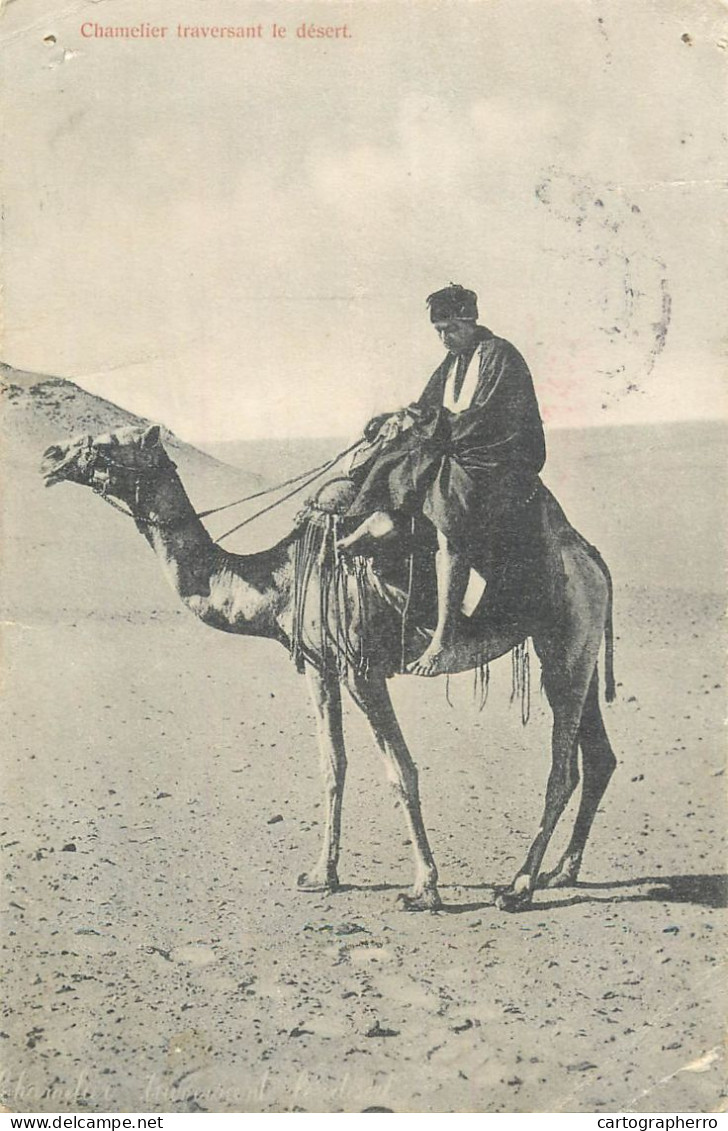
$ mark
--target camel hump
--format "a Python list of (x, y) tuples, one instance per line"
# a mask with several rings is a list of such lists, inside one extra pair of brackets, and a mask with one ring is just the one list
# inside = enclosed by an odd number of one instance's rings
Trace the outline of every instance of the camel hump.
[(541, 482), (539, 488), (539, 493), (542, 510), (545, 518), (554, 531), (559, 530), (573, 530), (573, 528), (560, 504), (549, 488)]

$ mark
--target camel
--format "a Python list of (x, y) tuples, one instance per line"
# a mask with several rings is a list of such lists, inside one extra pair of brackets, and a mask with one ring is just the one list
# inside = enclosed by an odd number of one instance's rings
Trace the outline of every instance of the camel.
[[(402, 735), (386, 682), (402, 665), (397, 651), (402, 629), (403, 601), (393, 600), (369, 560), (356, 559), (342, 591), (344, 604), (354, 588), (364, 597), (377, 646), (365, 665), (330, 666), (322, 654), (322, 622), (331, 614), (318, 599), (305, 601), (296, 614), (297, 560), (303, 534), (300, 526), (270, 550), (245, 556), (227, 552), (215, 544), (192, 507), (173, 462), (162, 443), (159, 426), (128, 427), (93, 438), (87, 435), (47, 449), (41, 470), (48, 486), (64, 481), (88, 486), (133, 518), (183, 603), (204, 623), (223, 631), (268, 638), (290, 649), (298, 630), (302, 661), (316, 718), (324, 787), (326, 816), (320, 857), (312, 870), (298, 878), (300, 890), (332, 893), (338, 889), (342, 801), (347, 763), (342, 718), (341, 685), (368, 721), (407, 822), (414, 858), (414, 881), (410, 892), (397, 896), (406, 910), (436, 910), (441, 907), (437, 872), (421, 812), (417, 769)], [(515, 912), (529, 907), (536, 887), (574, 886), (594, 817), (616, 764), (600, 711), (597, 662), (603, 638), (606, 646), (606, 696), (614, 698), (612, 662), (612, 589), (609, 571), (596, 550), (576, 532), (551, 494), (542, 486), (538, 506), (554, 552), (545, 567), (559, 582), (546, 588), (542, 606), (536, 611), (526, 601), (515, 621), (467, 637), (454, 649), (450, 672), (465, 672), (520, 648), (530, 636), (542, 666), (542, 685), (553, 713), (552, 761), (541, 822), (521, 869), (496, 899), (498, 909)], [(579, 747), (582, 755), (582, 794), (570, 841), (557, 866), (548, 874), (539, 873), (553, 831), (579, 781)], [(361, 628), (361, 603), (349, 603), (347, 633), (355, 647)], [(314, 568), (310, 583), (314, 590), (320, 579)], [(422, 645), (422, 636), (409, 642), (412, 649)]]

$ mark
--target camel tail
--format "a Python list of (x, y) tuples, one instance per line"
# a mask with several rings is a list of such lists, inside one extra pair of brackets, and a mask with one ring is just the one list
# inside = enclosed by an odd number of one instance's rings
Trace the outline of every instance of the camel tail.
[(613, 583), (610, 571), (606, 563), (597, 549), (580, 536), (583, 544), (589, 555), (602, 572), (607, 588), (607, 605), (604, 629), (605, 657), (605, 699), (609, 704), (616, 699), (616, 688), (614, 670), (614, 642), (613, 619)]
[(604, 631), (605, 645), (605, 699), (609, 704), (616, 699), (616, 690), (614, 670), (614, 643), (613, 620), (613, 585), (610, 571), (598, 554), (599, 562), (603, 570), (608, 590), (608, 600)]

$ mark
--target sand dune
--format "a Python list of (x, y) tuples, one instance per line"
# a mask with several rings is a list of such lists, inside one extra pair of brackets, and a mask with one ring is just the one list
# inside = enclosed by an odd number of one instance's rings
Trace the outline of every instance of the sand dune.
[[(724, 710), (721, 613), (723, 434), (713, 425), (551, 435), (548, 478), (575, 522), (609, 559), (615, 575), (619, 697), (606, 716), (620, 764), (596, 822), (579, 887), (539, 894), (531, 912), (508, 917), (493, 907), (493, 886), (509, 880), (538, 824), (548, 766), (548, 711), (534, 684), (532, 720), (524, 730), (510, 700), (509, 664), (495, 665), (488, 707), (475, 711), (468, 677), (454, 681), (449, 709), (440, 682), (395, 679), (394, 696), (419, 769), (425, 818), (440, 869), (445, 911), (411, 917), (396, 911), (395, 895), (410, 882), (409, 844), (366, 730), (352, 709), (347, 715), (350, 770), (345, 801), (341, 894), (329, 897), (297, 893), (294, 881), (317, 854), (322, 815), (314, 726), (303, 685), (282, 648), (209, 630), (178, 607), (149, 550), (128, 520), (79, 487), (44, 489), (36, 470), (41, 449), (66, 434), (107, 429), (136, 418), (62, 380), (4, 372), (4, 731), (7, 747), (2, 804), (3, 901), (10, 930), (2, 1033), (2, 1102), (13, 1111), (555, 1111), (715, 1111), (721, 1107), (725, 880), (722, 721)], [(289, 473), (313, 453), (270, 449), (270, 468), (234, 469), (170, 438), (174, 458), (198, 508), (253, 490), (262, 476)], [(233, 539), (231, 549), (245, 550), (267, 536), (251, 529)]]
[[(175, 603), (172, 595), (154, 569), (153, 557), (143, 554), (132, 524), (81, 488), (46, 490), (38, 472), (44, 448), (75, 435), (96, 435), (125, 426), (145, 426), (151, 423), (65, 380), (17, 371), (8, 366), (0, 366), (1, 419), (4, 474), (2, 491), (5, 563), (3, 593), (4, 615), (10, 618), (55, 620), (63, 609), (94, 616), (130, 612), (128, 594), (132, 594), (132, 612)], [(246, 472), (226, 465), (166, 432), (165, 443), (179, 467), (194, 505), (200, 511), (259, 490), (264, 480), (254, 471)], [(234, 524), (239, 513), (211, 518), (209, 527), (215, 536)], [(77, 556), (70, 548), (84, 537), (90, 552)]]

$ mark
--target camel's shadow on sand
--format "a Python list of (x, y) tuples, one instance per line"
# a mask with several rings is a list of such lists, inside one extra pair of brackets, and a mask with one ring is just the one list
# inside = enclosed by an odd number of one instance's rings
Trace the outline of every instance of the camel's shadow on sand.
[[(571, 888), (537, 890), (533, 904), (518, 913), (540, 913), (581, 904), (612, 904), (624, 902), (682, 903), (717, 909), (728, 907), (728, 874), (695, 874), (689, 875), (655, 876), (641, 877), (628, 880), (599, 883), (578, 883)], [(492, 892), (492, 898), (452, 904), (444, 898), (441, 913), (458, 914), (478, 911), (493, 907), (501, 886), (486, 883), (477, 885), (441, 885), (441, 894), (447, 893), (448, 887), (457, 887), (461, 890)], [(373, 885), (342, 885), (340, 891), (402, 891), (401, 885), (384, 883)]]
[[(728, 874), (694, 874), (690, 875), (652, 876), (602, 883), (578, 883), (572, 887), (560, 889), (544, 889), (537, 893), (532, 905), (524, 910), (539, 913), (586, 903), (612, 904), (626, 902), (682, 903), (718, 909), (728, 907)], [(445, 913), (455, 914), (480, 910), (492, 906), (499, 889), (496, 885), (477, 885), (476, 890), (492, 890), (493, 899), (457, 904), (443, 903)]]

